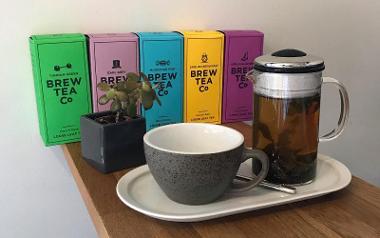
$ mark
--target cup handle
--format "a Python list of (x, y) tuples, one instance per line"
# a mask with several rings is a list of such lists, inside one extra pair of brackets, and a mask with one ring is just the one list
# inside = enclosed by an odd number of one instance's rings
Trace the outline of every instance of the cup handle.
[(341, 109), (337, 127), (328, 133), (320, 137), (319, 136), (319, 141), (322, 142), (330, 141), (337, 138), (343, 131), (347, 123), (349, 114), (349, 99), (347, 91), (343, 84), (341, 83), (337, 80), (333, 78), (329, 77), (323, 77), (322, 80), (323, 80), (323, 84), (333, 84), (338, 88), (341, 102)]
[(232, 188), (230, 189), (234, 192), (240, 192), (249, 190), (254, 187), (258, 185), (260, 182), (264, 180), (268, 172), (269, 168), (269, 159), (267, 155), (262, 151), (254, 149), (244, 148), (241, 160), (241, 164), (242, 163), (251, 158), (253, 159), (257, 159), (261, 164), (261, 169), (257, 176), (251, 181), (244, 183), (245, 184), (232, 183)]

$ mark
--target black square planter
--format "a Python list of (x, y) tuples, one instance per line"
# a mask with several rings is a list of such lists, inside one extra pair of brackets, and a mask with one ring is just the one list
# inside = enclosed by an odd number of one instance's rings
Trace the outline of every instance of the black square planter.
[(80, 120), (81, 138), (81, 145), (82, 155), (85, 160), (95, 168), (103, 173), (107, 173), (141, 165), (146, 163), (144, 154), (143, 143), (143, 137), (146, 131), (145, 118), (140, 117), (133, 120), (110, 124), (101, 124), (94, 120), (95, 118), (106, 115), (111, 114), (111, 111), (95, 113), (82, 116)]

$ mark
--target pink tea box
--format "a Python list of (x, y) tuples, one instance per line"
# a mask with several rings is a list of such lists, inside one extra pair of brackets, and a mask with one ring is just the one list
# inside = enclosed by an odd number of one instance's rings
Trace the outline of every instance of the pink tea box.
[(98, 105), (98, 100), (104, 93), (97, 88), (97, 84), (100, 82), (105, 82), (111, 85), (115, 84), (123, 80), (126, 80), (126, 74), (129, 72), (139, 72), (139, 48), (137, 35), (133, 33), (117, 33), (115, 34), (87, 34), (90, 63), (93, 106), (93, 111), (97, 112), (109, 110), (110, 106), (109, 104), (103, 105)]

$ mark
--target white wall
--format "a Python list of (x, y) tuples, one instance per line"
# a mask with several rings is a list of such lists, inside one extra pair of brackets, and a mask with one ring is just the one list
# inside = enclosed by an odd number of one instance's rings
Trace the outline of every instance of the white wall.
[[(17, 0), (9, 1), (1, 0), (0, 20), (0, 103), (3, 114), (0, 118), (1, 135), (0, 140), (1, 161), (0, 168), (0, 237), (90, 237), (97, 236), (59, 147), (44, 148), (38, 134), (36, 109), (27, 39), (30, 34), (69, 32), (112, 32), (166, 30), (189, 28), (226, 28), (259, 29), (265, 33), (265, 52), (288, 47), (297, 47), (325, 58), (327, 67), (325, 74), (341, 80), (348, 88), (351, 99), (351, 117), (349, 125), (342, 137), (330, 143), (321, 144), (320, 151), (330, 155), (345, 163), (354, 174), (380, 186), (380, 161), (378, 156), (380, 148), (380, 105), (379, 81), (380, 69), (380, 0), (336, 0), (310, 1), (294, 0), (278, 1), (272, 0), (258, 1), (239, 0), (221, 1), (213, 0), (171, 1), (167, 0), (131, 1), (78, 1), (74, 0), (60, 1), (26, 1)], [(323, 96), (322, 113), (322, 130), (333, 126), (337, 117), (338, 100), (333, 89), (327, 89)]]

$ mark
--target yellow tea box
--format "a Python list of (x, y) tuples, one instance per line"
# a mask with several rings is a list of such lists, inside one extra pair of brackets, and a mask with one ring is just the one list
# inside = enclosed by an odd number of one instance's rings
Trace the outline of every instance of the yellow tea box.
[(184, 122), (202, 122), (220, 124), (221, 120), (222, 92), (223, 61), (224, 43), (224, 37), (223, 33), (215, 31), (182, 31), (184, 38)]

